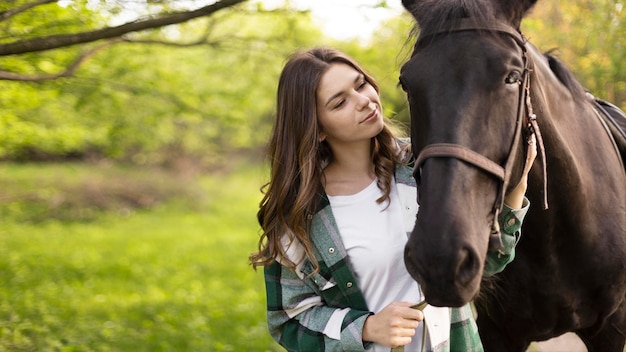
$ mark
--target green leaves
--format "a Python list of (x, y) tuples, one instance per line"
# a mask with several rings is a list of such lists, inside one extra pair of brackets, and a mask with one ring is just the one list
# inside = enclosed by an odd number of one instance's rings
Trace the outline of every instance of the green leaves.
[(529, 17), (522, 22), (522, 30), (540, 50), (547, 51), (557, 48), (556, 54), (576, 75), (583, 85), (596, 96), (610, 101), (626, 110), (626, 10), (623, 2), (612, 0), (571, 1), (555, 0), (540, 1)]
[[(380, 86), (385, 114), (408, 125), (408, 108), (405, 94), (398, 86), (399, 67), (408, 59), (412, 45), (408, 40), (413, 23), (411, 17), (405, 13), (382, 24), (369, 41), (339, 41), (324, 37), (308, 12), (287, 7), (269, 8), (259, 3), (243, 3), (202, 17), (172, 25), (128, 34), (114, 44), (93, 53), (104, 42), (99, 42), (43, 52), (0, 57), (0, 73), (20, 74), (32, 78), (61, 73), (78, 58), (89, 54), (69, 77), (46, 81), (33, 82), (0, 80), (0, 101), (3, 111), (0, 121), (0, 158), (18, 160), (35, 156), (59, 159), (88, 155), (96, 155), (135, 163), (169, 165), (186, 158), (204, 166), (228, 160), (227, 153), (262, 150), (267, 140), (274, 113), (275, 93), (278, 76), (287, 55), (295, 51), (321, 45), (337, 47), (351, 55), (375, 77)], [(625, 11), (621, 3), (609, 0), (577, 1), (546, 0), (540, 2), (522, 24), (524, 32), (536, 46), (545, 51), (558, 47), (559, 56), (594, 94), (626, 108), (626, 44)], [(181, 2), (163, 1), (147, 2), (133, 10), (127, 2), (92, 1), (66, 1), (43, 4), (0, 20), (0, 44), (58, 34), (93, 30), (136, 19), (190, 9), (180, 7)], [(15, 10), (28, 0), (0, 3), (0, 10)], [(384, 0), (375, 6), (388, 6)]]

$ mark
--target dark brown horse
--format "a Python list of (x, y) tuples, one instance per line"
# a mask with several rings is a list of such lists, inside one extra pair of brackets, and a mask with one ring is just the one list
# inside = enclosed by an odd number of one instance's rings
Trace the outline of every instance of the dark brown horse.
[[(525, 351), (531, 342), (545, 340), (573, 330), (592, 351), (623, 351), (626, 329), (626, 174), (622, 161), (626, 148), (624, 139), (614, 141), (611, 137), (612, 127), (603, 122), (592, 99), (564, 66), (552, 56), (540, 52), (520, 33), (520, 22), (536, 1), (526, 0), (403, 0), (404, 7), (417, 19), (419, 34), (411, 57), (402, 68), (400, 81), (408, 96), (411, 115), (411, 136), (416, 162), (415, 176), (419, 189), (420, 214), (405, 250), (405, 262), (410, 273), (420, 284), (430, 304), (442, 306), (460, 306), (474, 299), (477, 304), (479, 329), (487, 351)], [(533, 204), (525, 220), (515, 259), (503, 272), (486, 281), (481, 280), (487, 251), (499, 249), (497, 218), (506, 191), (519, 182), (524, 163), (526, 150), (525, 135), (534, 131), (538, 139), (539, 155), (530, 174), (527, 196)]]

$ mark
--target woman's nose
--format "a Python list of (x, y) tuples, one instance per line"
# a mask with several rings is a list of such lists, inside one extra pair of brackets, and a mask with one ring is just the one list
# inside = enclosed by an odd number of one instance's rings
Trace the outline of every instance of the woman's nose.
[(361, 110), (368, 107), (371, 100), (370, 99), (368, 96), (363, 94), (359, 92), (355, 92), (357, 99), (357, 107), (360, 111)]

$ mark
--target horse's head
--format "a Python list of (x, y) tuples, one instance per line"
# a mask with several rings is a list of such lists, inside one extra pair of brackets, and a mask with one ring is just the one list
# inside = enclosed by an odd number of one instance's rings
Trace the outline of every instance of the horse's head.
[(408, 271), (420, 284), (430, 305), (459, 306), (473, 299), (478, 292), (488, 249), (490, 245), (490, 235), (497, 232), (497, 217), (506, 190), (518, 183), (523, 168), (525, 152), (521, 129), (527, 110), (524, 93), (528, 72), (525, 42), (518, 30), (520, 21), (535, 1), (490, 0), (462, 1), (438, 0), (403, 0), (403, 4), (417, 20), (420, 31), (412, 56), (402, 67), (400, 81), (408, 96), (411, 115), (411, 135), (414, 153), (417, 158), (415, 176), (418, 186), (420, 208), (418, 218), (405, 250), (405, 261)]

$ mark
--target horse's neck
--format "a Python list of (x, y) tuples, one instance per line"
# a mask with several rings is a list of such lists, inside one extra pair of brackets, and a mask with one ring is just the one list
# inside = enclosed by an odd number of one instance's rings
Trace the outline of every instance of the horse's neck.
[[(549, 204), (557, 205), (562, 210), (588, 209), (590, 217), (598, 209), (589, 209), (587, 205), (595, 202), (606, 203), (606, 197), (614, 198), (616, 205), (624, 202), (618, 198), (624, 194), (624, 179), (623, 170), (619, 170), (619, 156), (614, 150), (609, 135), (597, 117), (591, 100), (583, 95), (577, 93), (575, 88), (570, 90), (553, 72), (545, 56), (532, 46), (529, 51), (529, 56), (532, 61), (531, 84), (531, 101), (543, 138), (546, 150)], [(599, 184), (610, 185), (620, 190), (609, 195), (597, 191)], [(541, 184), (538, 170), (533, 170), (529, 184)], [(577, 197), (572, 196), (572, 193), (586, 195)], [(615, 165), (617, 168), (607, 168), (607, 165)], [(602, 169), (602, 173), (596, 173), (597, 169)], [(576, 220), (584, 223), (584, 218)], [(583, 212), (581, 216), (588, 216)]]
[[(552, 70), (546, 57), (532, 46), (528, 56), (532, 62), (530, 84), (532, 109), (535, 114), (545, 136), (552, 148), (562, 147), (567, 149), (572, 143), (580, 143), (584, 133), (590, 133), (592, 138), (601, 138), (603, 131), (595, 120), (593, 107), (587, 98), (566, 86)], [(559, 152), (568, 154), (568, 150), (559, 150)]]

